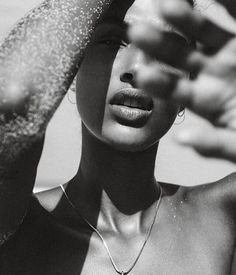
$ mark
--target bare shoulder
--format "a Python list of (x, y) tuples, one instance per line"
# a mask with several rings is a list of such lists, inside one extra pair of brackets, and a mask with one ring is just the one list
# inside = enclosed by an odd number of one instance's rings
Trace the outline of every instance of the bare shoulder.
[(216, 211), (218, 210), (224, 213), (224, 215), (228, 215), (233, 218), (236, 224), (236, 173), (233, 173), (217, 181), (201, 185), (188, 189), (187, 193), (191, 197), (198, 203), (199, 201), (210, 208), (212, 208)]
[(208, 192), (210, 196), (210, 198), (214, 198), (223, 204), (227, 203), (229, 207), (229, 204), (236, 205), (236, 172), (231, 174), (215, 182), (211, 183), (208, 184)]
[(55, 209), (58, 204), (60, 200), (63, 195), (63, 192), (60, 186), (44, 191), (36, 193), (35, 195), (42, 206), (44, 208), (49, 212), (51, 212)]

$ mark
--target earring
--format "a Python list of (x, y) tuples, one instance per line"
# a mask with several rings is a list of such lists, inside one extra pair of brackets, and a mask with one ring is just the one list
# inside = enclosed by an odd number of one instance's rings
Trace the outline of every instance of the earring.
[(185, 119), (185, 109), (182, 110), (182, 111), (178, 113), (177, 118), (180, 118), (180, 121), (179, 122), (175, 122), (174, 125), (179, 125), (183, 123)]
[[(71, 84), (69, 89), (67, 93), (67, 97), (69, 102), (72, 104), (76, 104), (76, 97), (75, 99), (76, 91), (76, 77)], [(74, 100), (71, 99), (73, 98)]]
[(76, 104), (76, 100), (74, 98), (74, 102), (71, 98), (72, 97), (71, 93), (73, 93), (73, 99), (75, 96), (75, 92), (74, 92), (70, 89), (69, 91), (68, 89), (67, 95), (68, 101), (72, 104)]

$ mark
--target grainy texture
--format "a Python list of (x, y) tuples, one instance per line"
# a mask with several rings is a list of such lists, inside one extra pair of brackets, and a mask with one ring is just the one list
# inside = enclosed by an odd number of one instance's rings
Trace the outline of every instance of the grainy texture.
[(0, 49), (0, 179), (0, 245), (4, 242), (16, 231), (26, 212), (34, 184), (37, 166), (40, 156), (46, 127), (50, 119), (63, 98), (75, 76), (82, 59), (84, 51), (89, 42), (92, 32), (102, 15), (113, 0), (47, 0), (38, 7), (27, 14), (8, 35)]
[(14, 161), (18, 159), (22, 151), (29, 147), (35, 140), (44, 134), (46, 125), (68, 89), (76, 73), (85, 49), (92, 31), (104, 10), (110, 5), (111, 0), (90, 1), (66, 0), (53, 0), (44, 2), (37, 8), (32, 11), (24, 18), (20, 21), (4, 42), (0, 50), (0, 110), (2, 113), (0, 116), (0, 137), (1, 141), (0, 150), (0, 176), (6, 169), (7, 165), (11, 165)]

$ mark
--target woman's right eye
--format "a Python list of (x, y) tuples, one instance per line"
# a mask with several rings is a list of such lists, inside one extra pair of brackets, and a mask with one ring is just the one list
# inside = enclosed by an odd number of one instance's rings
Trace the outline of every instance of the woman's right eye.
[(112, 40), (106, 39), (107, 40), (103, 40), (99, 42), (99, 44), (103, 44), (107, 46), (112, 46), (117, 45), (117, 42)]
[(127, 43), (120, 39), (105, 39), (100, 41), (99, 40), (99, 44), (104, 45), (108, 47), (116, 47), (125, 46), (123, 47), (127, 46)]

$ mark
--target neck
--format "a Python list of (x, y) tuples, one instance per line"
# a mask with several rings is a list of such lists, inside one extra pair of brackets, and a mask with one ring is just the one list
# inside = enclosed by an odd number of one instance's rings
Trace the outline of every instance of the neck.
[[(99, 210), (105, 218), (117, 224), (120, 220), (124, 221), (124, 218), (141, 214), (153, 204), (157, 199), (159, 195), (157, 189), (157, 185), (154, 176), (154, 168), (157, 149), (157, 145), (153, 146), (146, 150), (141, 152), (127, 152), (119, 151), (93, 137), (86, 129), (83, 129), (83, 140), (81, 161), (79, 170), (73, 181), (74, 182), (73, 201), (77, 200), (77, 205), (84, 209), (87, 217), (89, 216), (90, 220), (96, 217), (90, 217), (91, 213), (95, 213)], [(76, 193), (79, 197), (74, 197)], [(84, 199), (84, 205), (81, 204)], [(78, 195), (83, 193), (83, 196)]]

